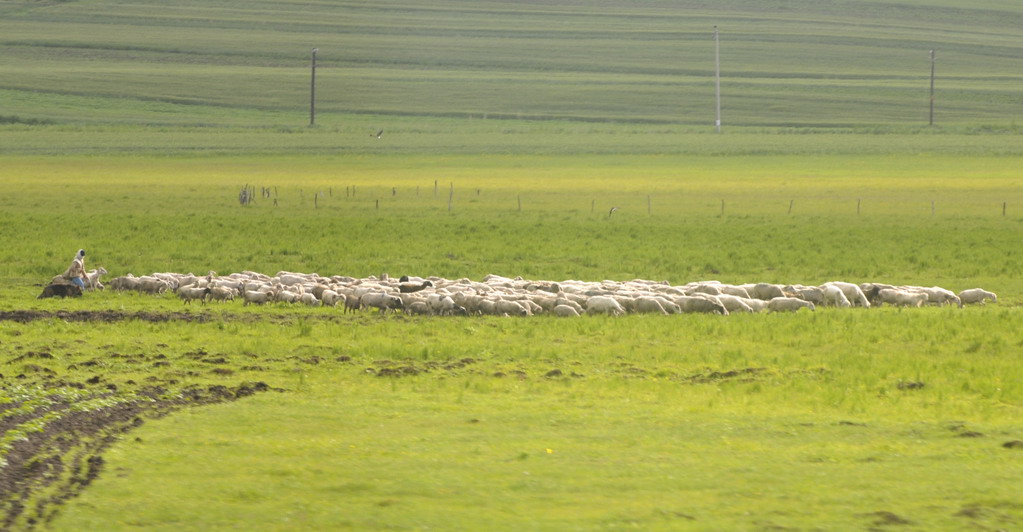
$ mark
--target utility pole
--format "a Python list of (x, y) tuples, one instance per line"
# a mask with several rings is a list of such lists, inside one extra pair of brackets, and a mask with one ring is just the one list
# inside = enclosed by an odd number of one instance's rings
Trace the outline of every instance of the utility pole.
[(719, 38), (719, 33), (718, 28), (715, 24), (714, 28), (715, 50), (715, 64), (716, 74), (715, 78), (716, 90), (716, 120), (715, 124), (717, 133), (721, 133), (721, 103), (720, 80)]
[(311, 82), (310, 105), (310, 121), (309, 125), (312, 126), (315, 124), (315, 93), (316, 71), (316, 56), (319, 48), (312, 48), (311, 71)]
[(929, 126), (934, 126), (934, 96), (935, 74), (935, 52), (932, 48), (930, 51), (930, 101), (929, 122)]

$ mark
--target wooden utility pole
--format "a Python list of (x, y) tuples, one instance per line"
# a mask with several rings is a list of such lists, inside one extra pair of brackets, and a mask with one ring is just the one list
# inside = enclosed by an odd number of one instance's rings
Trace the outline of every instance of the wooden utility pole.
[(935, 74), (935, 53), (933, 49), (930, 52), (930, 101), (929, 122), (929, 126), (934, 126), (934, 96)]
[(310, 104), (310, 121), (309, 125), (312, 126), (315, 124), (315, 94), (316, 72), (316, 56), (319, 48), (312, 48), (311, 69), (311, 81)]
[(718, 28), (715, 24), (714, 28), (715, 50), (715, 66), (716, 74), (715, 78), (716, 94), (716, 120), (715, 124), (716, 128), (716, 132), (721, 133), (721, 103), (720, 80), (720, 69), (719, 46), (719, 33)]

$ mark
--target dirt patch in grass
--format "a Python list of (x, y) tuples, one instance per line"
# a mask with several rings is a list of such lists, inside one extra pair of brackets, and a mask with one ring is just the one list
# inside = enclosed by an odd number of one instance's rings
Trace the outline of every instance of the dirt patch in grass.
[(65, 501), (77, 495), (99, 475), (104, 465), (102, 452), (122, 435), (143, 424), (145, 419), (158, 418), (187, 407), (234, 400), (272, 389), (266, 383), (256, 382), (231, 386), (213, 385), (203, 386), (195, 385), (172, 391), (160, 386), (145, 386), (131, 394), (119, 395), (101, 388), (83, 393), (67, 393), (66, 388), (52, 389), (36, 397), (0, 405), (0, 431), (5, 435), (0, 445), (0, 529), (32, 528), (51, 519)]
[[(244, 382), (227, 385), (215, 384), (182, 383), (172, 376), (189, 371), (169, 371), (148, 376), (143, 383), (124, 379), (106, 363), (106, 359), (128, 366), (167, 356), (111, 353), (106, 357), (68, 364), (65, 369), (53, 365), (58, 358), (45, 349), (36, 348), (8, 359), (2, 367), (13, 369), (6, 376), (0, 375), (0, 530), (34, 528), (51, 520), (64, 502), (78, 494), (102, 472), (104, 465), (102, 454), (112, 443), (147, 420), (162, 417), (184, 408), (234, 400), (275, 389), (263, 382)], [(52, 313), (46, 317), (110, 321), (122, 319), (174, 319), (165, 314), (131, 314), (102, 312)], [(204, 351), (196, 354), (220, 376), (233, 374), (235, 370), (218, 367), (226, 361), (225, 357), (213, 358)], [(43, 318), (35, 311), (5, 312), (2, 319), (30, 320)], [(193, 359), (185, 355), (181, 360), (186, 363)]]
[(63, 310), (51, 311), (29, 310), (11, 310), (9, 311), (0, 311), (0, 321), (12, 321), (22, 323), (28, 323), (33, 321), (51, 319), (58, 319), (71, 322), (103, 322), (107, 323), (134, 320), (150, 322), (184, 321), (191, 322), (205, 322), (214, 319), (212, 315), (204, 313), (200, 314), (185, 312), (147, 312), (143, 311), (133, 312), (110, 310), (84, 311), (69, 311)]

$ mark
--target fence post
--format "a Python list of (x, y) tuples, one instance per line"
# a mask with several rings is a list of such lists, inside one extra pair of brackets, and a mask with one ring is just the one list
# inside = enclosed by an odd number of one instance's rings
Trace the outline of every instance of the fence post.
[(521, 212), (522, 208), (521, 199), (521, 195), (517, 195), (518, 205), (518, 211)]
[(1006, 215), (1007, 202), (1003, 202), (1002, 209), (1002, 216), (1005, 217)]
[(648, 215), (652, 215), (651, 199), (651, 195), (648, 194), (647, 200), (648, 206)]
[(722, 199), (721, 202), (720, 216), (723, 217), (725, 212), (725, 200)]
[(935, 214), (935, 202), (936, 201), (932, 200), (931, 205), (931, 216), (934, 216)]
[(793, 207), (794, 201), (795, 200), (790, 200), (790, 203), (788, 209), (788, 214), (791, 215)]
[(861, 199), (857, 199), (857, 206), (856, 213), (859, 217), (860, 213)]
[(452, 209), (453, 193), (453, 181), (450, 185), (450, 186), (448, 208), (449, 213)]

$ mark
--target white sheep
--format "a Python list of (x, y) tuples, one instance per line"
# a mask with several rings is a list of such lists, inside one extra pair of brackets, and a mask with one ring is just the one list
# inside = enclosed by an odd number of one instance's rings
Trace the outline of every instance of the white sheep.
[(998, 303), (997, 296), (995, 293), (978, 288), (962, 290), (958, 295), (962, 304), (986, 304), (984, 300), (990, 300), (994, 303)]
[(727, 309), (729, 313), (740, 312), (754, 312), (753, 308), (747, 303), (747, 298), (726, 294), (717, 296), (717, 300)]
[(788, 297), (772, 298), (768, 303), (768, 310), (771, 312), (795, 312), (803, 308), (807, 308), (812, 311), (814, 311), (815, 307), (813, 303), (798, 298)]
[(552, 312), (555, 316), (562, 317), (577, 317), (581, 315), (574, 307), (567, 305), (558, 305), (553, 308)]
[(178, 292), (178, 296), (182, 299), (184, 304), (189, 304), (194, 300), (198, 299), (204, 306), (208, 296), (210, 295), (210, 287), (190, 287), (179, 288)]
[(680, 296), (674, 299), (674, 303), (680, 307), (681, 312), (686, 313), (715, 313), (728, 316), (729, 312), (725, 306), (714, 296), (704, 295), (706, 296)]
[(869, 308), (870, 304), (862, 290), (858, 285), (852, 283), (837, 281), (832, 281), (821, 286), (822, 290), (825, 290), (827, 286), (831, 286), (839, 288), (843, 293), (851, 304), (861, 306), (865, 308)]
[(334, 290), (328, 289), (321, 292), (321, 299), (324, 306), (336, 307), (338, 303), (343, 303), (346, 299), (344, 295)]
[(592, 296), (586, 302), (586, 314), (605, 314), (618, 316), (625, 314), (625, 310), (614, 298), (606, 296)]
[(667, 315), (668, 313), (658, 299), (651, 297), (640, 297), (635, 299), (635, 312), (642, 313), (653, 313)]
[(244, 289), (242, 293), (243, 301), (244, 301), (243, 306), (247, 306), (251, 304), (263, 305), (273, 300), (273, 293), (266, 291), (259, 291)]
[(823, 304), (837, 306), (835, 307), (846, 308), (851, 307), (852, 305), (842, 289), (837, 286), (830, 284), (825, 284), (820, 287), (823, 295)]
[(502, 299), (494, 302), (494, 308), (498, 315), (519, 316), (526, 316), (530, 315), (530, 310), (517, 301), (511, 301)]
[[(235, 289), (224, 286), (215, 286), (209, 289), (210, 291), (209, 295), (211, 300), (224, 302), (229, 301), (233, 301), (237, 292)], [(183, 289), (179, 287), (179, 291)]]
[(404, 305), (402, 301), (399, 297), (382, 292), (374, 292), (361, 296), (360, 301), (361, 306), (366, 307), (373, 307), (378, 309), (381, 314), (387, 313), (392, 310), (402, 310)]
[(87, 289), (94, 290), (101, 290), (104, 288), (99, 278), (109, 272), (103, 267), (99, 267), (99, 268), (87, 271), (84, 283)]
[(897, 306), (903, 306), (920, 307), (929, 300), (926, 293), (917, 291), (891, 289), (885, 288), (878, 291), (878, 298), (881, 302)]
[(747, 290), (749, 297), (769, 301), (774, 298), (779, 297), (785, 297), (782, 285), (765, 283), (757, 283), (752, 285), (742, 285), (743, 288)]

